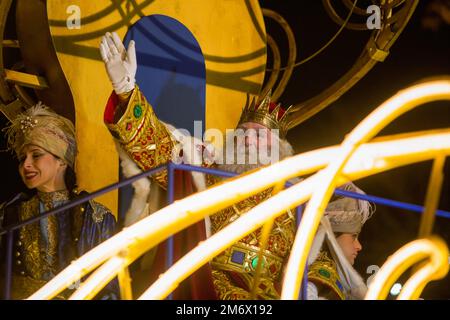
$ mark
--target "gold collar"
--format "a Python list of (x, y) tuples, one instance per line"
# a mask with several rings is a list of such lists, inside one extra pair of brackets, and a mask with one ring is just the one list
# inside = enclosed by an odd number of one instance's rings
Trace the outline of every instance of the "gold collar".
[(37, 195), (40, 201), (45, 205), (46, 209), (54, 208), (53, 207), (53, 203), (56, 201), (62, 201), (69, 200), (69, 192), (67, 189), (63, 189), (65, 190), (61, 190), (52, 192), (44, 192), (38, 191)]

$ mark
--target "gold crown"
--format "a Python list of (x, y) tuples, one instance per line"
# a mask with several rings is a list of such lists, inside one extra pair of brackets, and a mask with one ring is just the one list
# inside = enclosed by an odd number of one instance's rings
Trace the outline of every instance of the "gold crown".
[(290, 112), (292, 106), (285, 110), (284, 110), (279, 102), (274, 108), (272, 103), (272, 111), (271, 109), (271, 90), (265, 96), (263, 100), (257, 105), (255, 96), (249, 104), (249, 98), (248, 93), (246, 104), (243, 110), (238, 124), (242, 124), (248, 122), (252, 122), (260, 124), (270, 129), (278, 129), (280, 137), (284, 138), (286, 136), (288, 129), (288, 115)]

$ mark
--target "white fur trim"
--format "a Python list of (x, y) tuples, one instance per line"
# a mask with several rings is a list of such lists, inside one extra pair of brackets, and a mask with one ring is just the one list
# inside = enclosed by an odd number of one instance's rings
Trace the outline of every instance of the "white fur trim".
[[(163, 122), (176, 141), (178, 141), (180, 145), (183, 152), (183, 158), (181, 159), (183, 163), (197, 166), (201, 166), (203, 163), (203, 147), (204, 145), (202, 141), (183, 132), (177, 129), (173, 126), (169, 124)], [(194, 184), (198, 191), (202, 191), (206, 189), (206, 181), (205, 177), (203, 173), (196, 172), (192, 172)], [(174, 158), (178, 156), (176, 151), (172, 156), (172, 160), (176, 163), (181, 160), (178, 158)], [(178, 147), (177, 151), (180, 151)]]
[[(201, 166), (203, 163), (203, 149), (204, 145), (202, 141), (181, 131), (177, 129), (173, 126), (169, 124), (163, 122), (176, 141), (178, 141), (180, 145), (175, 151), (172, 155), (173, 162), (178, 163), (181, 159), (183, 163), (197, 166)], [(201, 191), (206, 190), (206, 179), (204, 174), (199, 172), (191, 172), (192, 178), (197, 191)], [(211, 237), (211, 224), (209, 216), (205, 218), (205, 229), (207, 238)], [(180, 147), (183, 152), (183, 158), (179, 159)]]
[[(183, 157), (182, 162), (188, 164), (201, 166), (203, 162), (203, 143), (197, 138), (187, 135), (169, 124), (163, 122), (175, 140), (179, 142), (179, 146), (176, 146), (172, 155), (173, 161), (176, 162), (180, 160), (175, 158), (179, 153), (183, 149)], [(149, 214), (149, 209), (148, 200), (151, 188), (149, 179), (140, 179), (132, 184), (135, 192), (130, 206), (125, 217), (125, 226), (128, 226), (140, 220)], [(133, 161), (116, 141), (116, 147), (118, 151), (124, 176), (129, 177), (133, 176), (142, 172), (142, 171)], [(196, 172), (192, 172), (193, 182), (198, 191), (202, 191), (206, 189), (206, 180), (203, 173)], [(205, 229), (207, 237), (211, 237), (211, 225), (209, 217), (205, 217)]]
[[(125, 227), (129, 226), (147, 216), (148, 214), (148, 205), (147, 201), (150, 190), (150, 182), (148, 178), (144, 178), (136, 181), (132, 183), (134, 190), (134, 195), (130, 207), (125, 215), (125, 219), (124, 223)], [(119, 154), (120, 162), (124, 176), (128, 178), (143, 172), (134, 162), (122, 148), (119, 143), (116, 142), (116, 148)]]

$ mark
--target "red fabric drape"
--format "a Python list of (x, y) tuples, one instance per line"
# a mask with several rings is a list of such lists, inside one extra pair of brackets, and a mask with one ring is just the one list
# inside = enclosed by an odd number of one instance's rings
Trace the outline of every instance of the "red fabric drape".
[[(188, 278), (181, 283), (178, 288), (174, 291), (173, 296), (174, 300), (213, 300), (217, 299), (212, 280), (211, 268), (208, 264), (203, 266)], [(174, 263), (197, 245), (201, 241), (206, 240), (206, 234), (204, 220), (203, 220), (174, 235)], [(195, 192), (191, 174), (185, 171), (175, 170), (174, 179), (174, 200), (181, 199)], [(166, 270), (165, 262), (166, 258), (166, 242), (159, 244), (157, 251), (151, 277), (152, 284), (156, 280), (158, 276)]]

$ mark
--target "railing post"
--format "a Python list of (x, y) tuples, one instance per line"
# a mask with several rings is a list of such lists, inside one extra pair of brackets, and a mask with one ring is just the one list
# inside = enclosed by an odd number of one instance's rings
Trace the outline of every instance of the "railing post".
[[(174, 166), (172, 162), (167, 163), (168, 179), (167, 195), (168, 205), (172, 204), (174, 201)], [(166, 270), (170, 268), (173, 264), (174, 247), (174, 243), (173, 234), (172, 236), (168, 238), (167, 242), (166, 261)], [(173, 300), (173, 293), (172, 293), (168, 296), (168, 300)]]
[(13, 231), (11, 230), (7, 232), (7, 236), (6, 261), (5, 280), (4, 287), (4, 299), (9, 301), (11, 294), (12, 272), (12, 265), (13, 243)]

